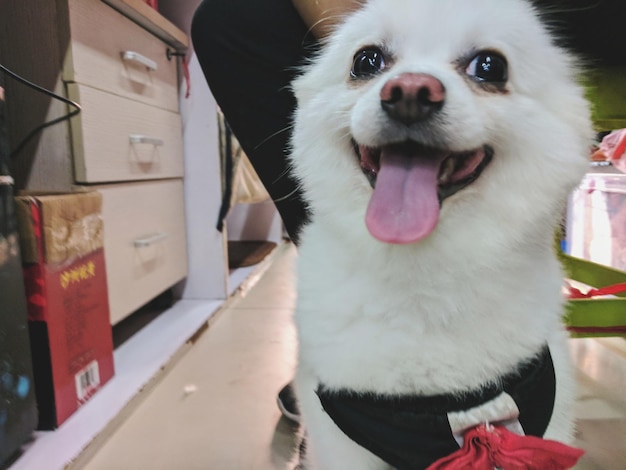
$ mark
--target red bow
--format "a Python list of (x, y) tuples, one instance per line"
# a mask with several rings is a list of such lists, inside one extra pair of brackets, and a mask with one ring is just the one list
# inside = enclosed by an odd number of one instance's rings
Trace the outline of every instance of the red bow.
[(481, 425), (466, 432), (464, 436), (464, 444), (462, 448), (450, 455), (441, 459), (429, 466), (426, 470), (493, 470), (497, 468), (508, 470), (563, 470), (572, 468), (584, 453), (583, 450), (571, 447), (556, 441), (548, 440), (533, 436), (523, 436), (513, 433), (502, 427), (497, 427), (488, 424)]
[(572, 286), (568, 287), (568, 293), (570, 299), (576, 299), (591, 298), (596, 296), (607, 295), (613, 295), (625, 292), (626, 290), (626, 283), (621, 283), (599, 288), (591, 288), (588, 292), (584, 293), (578, 289)]

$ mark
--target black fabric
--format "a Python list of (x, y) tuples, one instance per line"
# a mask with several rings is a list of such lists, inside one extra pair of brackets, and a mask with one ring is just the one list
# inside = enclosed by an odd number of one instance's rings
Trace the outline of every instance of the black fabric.
[(424, 469), (437, 460), (454, 452), (459, 448), (450, 428), (447, 413), (471, 409), (489, 401), (506, 391), (515, 400), (520, 411), (519, 420), (526, 434), (542, 437), (549, 423), (553, 410), (556, 386), (553, 364), (549, 350), (546, 346), (535, 358), (520, 365), (518, 369), (483, 388), (460, 394), (450, 394), (433, 396), (397, 395), (388, 396), (371, 393), (356, 393), (352, 391), (327, 389), (321, 384), (317, 393), (324, 409), (342, 431), (354, 441), (399, 470), (415, 470)]
[(232, 152), (232, 131), (226, 120), (224, 120), (224, 137), (223, 150), (225, 154), (223, 157), (224, 186), (223, 191), (222, 202), (220, 208), (216, 227), (220, 233), (223, 231), (225, 220), (231, 207), (231, 201), (233, 192), (234, 162)]
[(552, 358), (547, 347), (542, 354), (528, 364), (520, 374), (522, 380), (512, 384), (505, 384), (504, 389), (515, 401), (520, 411), (519, 420), (526, 434), (535, 436), (542, 437), (546, 430), (553, 412), (556, 389), (556, 380)]
[(289, 86), (297, 71), (297, 66), (316, 49), (315, 42), (289, 0), (204, 0), (196, 11), (192, 22), (192, 42), (210, 89), (234, 133), (274, 202), (292, 240), (296, 241), (300, 229), (307, 219), (307, 207), (298, 189), (297, 181), (289, 172), (289, 163), (287, 157), (295, 100)]
[(624, 0), (532, 0), (543, 13), (545, 20), (555, 31), (561, 43), (574, 51), (595, 66), (626, 66), (626, 51), (620, 38), (626, 22), (626, 8), (624, 8)]

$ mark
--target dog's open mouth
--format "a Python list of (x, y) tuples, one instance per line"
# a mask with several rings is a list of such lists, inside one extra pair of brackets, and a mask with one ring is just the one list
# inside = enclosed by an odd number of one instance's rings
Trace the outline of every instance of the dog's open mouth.
[(367, 211), (366, 224), (371, 234), (379, 240), (390, 243), (411, 243), (421, 240), (430, 234), (437, 225), (441, 203), (445, 199), (474, 182), (488, 165), (494, 155), (491, 147), (485, 145), (481, 148), (462, 152), (452, 152), (445, 150), (427, 147), (416, 142), (409, 141), (373, 148), (353, 143), (354, 149), (359, 159), (361, 167), (374, 189)]

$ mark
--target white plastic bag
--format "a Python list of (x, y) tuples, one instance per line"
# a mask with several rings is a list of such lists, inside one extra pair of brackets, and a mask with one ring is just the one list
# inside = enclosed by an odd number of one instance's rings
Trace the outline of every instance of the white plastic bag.
[(599, 149), (613, 165), (617, 169), (626, 174), (626, 129), (621, 129), (612, 132), (604, 137), (599, 145)]

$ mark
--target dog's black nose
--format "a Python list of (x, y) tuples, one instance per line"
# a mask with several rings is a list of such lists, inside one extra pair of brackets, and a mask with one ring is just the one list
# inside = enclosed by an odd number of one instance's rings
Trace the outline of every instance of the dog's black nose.
[(429, 117), (443, 106), (445, 99), (445, 89), (441, 81), (429, 74), (411, 73), (404, 73), (388, 80), (380, 91), (381, 104), (386, 113), (393, 119), (409, 125)]

